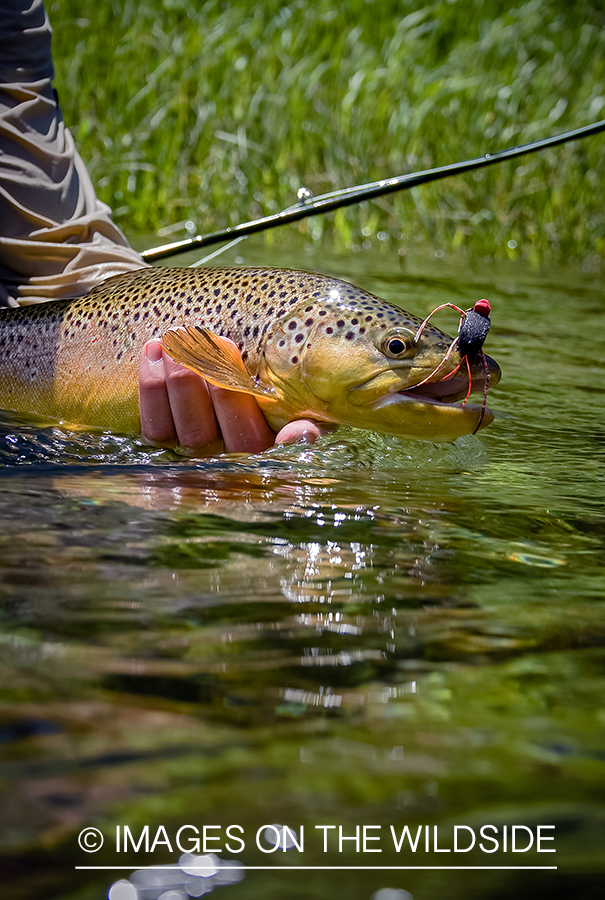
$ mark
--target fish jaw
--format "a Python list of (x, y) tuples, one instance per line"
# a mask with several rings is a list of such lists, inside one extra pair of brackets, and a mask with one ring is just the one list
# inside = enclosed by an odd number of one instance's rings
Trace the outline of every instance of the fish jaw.
[[(494, 413), (486, 406), (466, 403), (469, 392), (468, 371), (459, 369), (460, 359), (456, 353), (454, 359), (448, 361), (444, 376), (420, 385), (429, 374), (417, 376), (415, 383), (409, 384), (409, 373), (392, 369), (381, 373), (365, 384), (349, 390), (348, 405), (356, 410), (349, 424), (367, 423), (361, 426), (384, 433), (437, 442), (450, 442), (460, 437), (483, 429), (494, 421)], [(469, 362), (471, 378), (471, 393), (484, 391), (486, 377), (490, 386), (500, 382), (501, 369), (489, 356)], [(344, 411), (345, 403), (341, 401), (340, 408)]]
[(377, 431), (409, 438), (437, 442), (451, 442), (462, 436), (473, 433), (486, 427), (494, 421), (494, 414), (491, 409), (477, 405), (443, 402), (432, 398), (409, 394), (404, 391), (390, 394), (378, 401), (366, 415), (366, 421), (371, 421), (371, 427)]
[(430, 394), (434, 385), (427, 386), (427, 394), (421, 394), (422, 388), (406, 389), (401, 380), (393, 377), (394, 373), (383, 373), (375, 379), (374, 391), (366, 388), (361, 397), (356, 386), (333, 402), (324, 406), (324, 415), (327, 420), (406, 438), (442, 442), (451, 442), (462, 436), (485, 427), (493, 422), (495, 414), (489, 409), (477, 405), (443, 400)]
[(494, 415), (491, 409), (477, 405), (441, 401), (433, 398), (403, 391), (384, 392), (374, 403), (359, 405), (351, 402), (346, 393), (331, 402), (322, 401), (308, 394), (306, 408), (300, 403), (294, 405), (284, 401), (280, 404), (269, 404), (259, 397), (257, 401), (271, 428), (276, 432), (295, 418), (309, 418), (322, 422), (350, 426), (405, 438), (441, 442), (452, 442), (462, 436), (473, 433), (486, 427), (494, 421)]

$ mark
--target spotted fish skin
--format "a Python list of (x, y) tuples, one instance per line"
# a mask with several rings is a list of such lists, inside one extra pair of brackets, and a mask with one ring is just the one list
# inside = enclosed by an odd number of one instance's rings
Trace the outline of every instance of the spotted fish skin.
[[(67, 426), (140, 433), (138, 406), (138, 371), (140, 354), (144, 343), (182, 325), (195, 325), (236, 342), (251, 378), (289, 384), (289, 401), (269, 420), (274, 426), (306, 412), (334, 422), (333, 414), (323, 411), (322, 382), (334, 377), (329, 364), (325, 370), (305, 373), (305, 360), (313, 359), (312, 347), (339, 347), (339, 357), (345, 368), (369, 339), (399, 328), (412, 335), (420, 324), (420, 319), (345, 282), (315, 274), (285, 269), (220, 267), (204, 269), (150, 268), (108, 280), (84, 297), (0, 312), (0, 407), (61, 421)], [(415, 359), (425, 373), (444, 356), (451, 339), (430, 325), (424, 331)]]

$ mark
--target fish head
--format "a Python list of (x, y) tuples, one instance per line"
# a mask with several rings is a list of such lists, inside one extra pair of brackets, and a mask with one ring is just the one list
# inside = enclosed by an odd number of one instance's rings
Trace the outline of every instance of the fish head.
[(466, 365), (455, 348), (455, 340), (429, 323), (417, 339), (421, 319), (344, 282), (333, 282), (330, 290), (293, 310), (272, 328), (265, 340), (259, 374), (263, 380), (269, 381), (300, 415), (406, 437), (436, 441), (450, 441), (490, 424), (494, 417), (490, 410), (479, 405), (460, 403), (467, 397), (470, 373), (472, 391), (483, 391), (487, 378), (492, 386), (500, 380), (500, 369), (493, 359), (481, 355)]

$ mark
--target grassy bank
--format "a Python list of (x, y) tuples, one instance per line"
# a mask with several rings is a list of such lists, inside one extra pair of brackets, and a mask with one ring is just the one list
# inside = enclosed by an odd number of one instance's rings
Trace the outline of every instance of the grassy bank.
[[(202, 232), (290, 206), (303, 183), (315, 193), (471, 157), (605, 118), (605, 17), (597, 0), (504, 0), (438, 0), (432, 2), (381, 0), (309, 0), (252, 2), (215, 0), (46, 0), (54, 32), (56, 81), (65, 115), (103, 200), (114, 208), (117, 221), (128, 231), (148, 232), (191, 218)], [(427, 242), (444, 251), (501, 257), (522, 255), (534, 262), (575, 258), (595, 267), (605, 253), (605, 167), (602, 135), (469, 176), (455, 178), (308, 222), (308, 233), (316, 240), (333, 232), (337, 242), (349, 247), (377, 236), (411, 247)]]

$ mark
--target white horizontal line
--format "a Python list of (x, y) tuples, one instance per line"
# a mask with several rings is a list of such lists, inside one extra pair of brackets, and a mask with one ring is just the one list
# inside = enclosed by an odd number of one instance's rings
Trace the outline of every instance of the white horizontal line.
[[(377, 871), (398, 870), (480, 870), (556, 870), (558, 866), (425, 866), (282, 866), (226, 866), (222, 865), (219, 870), (262, 870), (282, 872), (292, 870), (369, 870)], [(135, 871), (148, 869), (153, 870), (171, 870), (177, 868), (173, 866), (150, 865), (150, 866), (75, 866), (75, 870), (120, 870)], [(199, 867), (199, 871), (206, 871), (205, 867)]]

